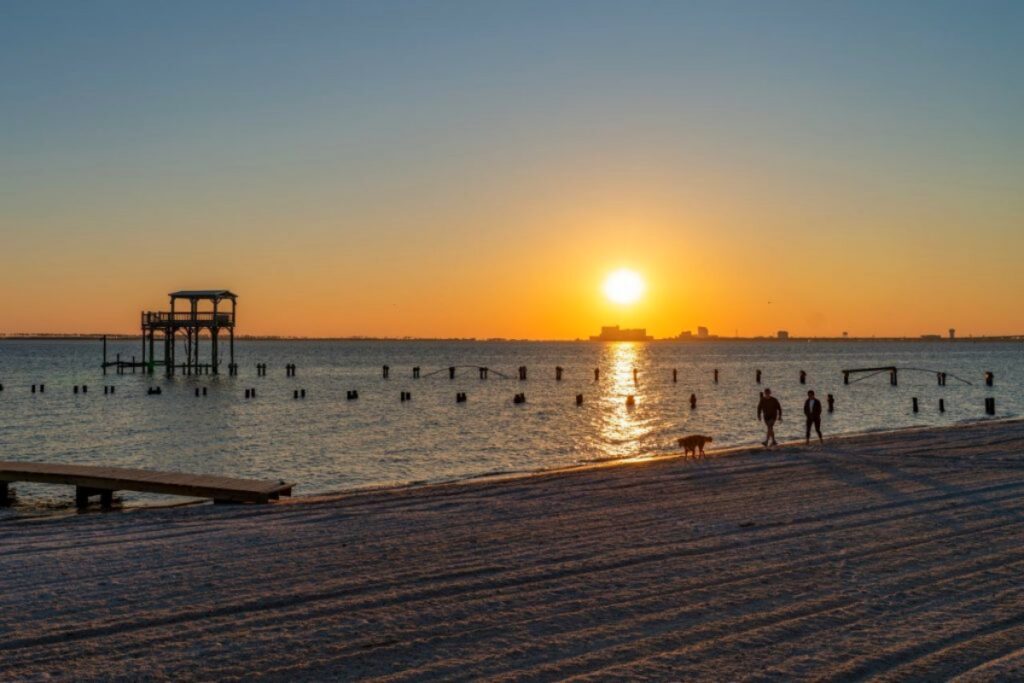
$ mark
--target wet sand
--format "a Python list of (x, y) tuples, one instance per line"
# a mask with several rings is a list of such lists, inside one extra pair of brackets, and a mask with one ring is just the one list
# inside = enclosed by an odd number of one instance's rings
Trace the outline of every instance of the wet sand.
[(0, 522), (0, 679), (90, 678), (311, 679), (682, 679), (840, 678), (1002, 680), (1024, 676), (1024, 421), (854, 437), (815, 447), (790, 446), (770, 452), (744, 451), (702, 460), (669, 459), (495, 481), (362, 493), (272, 506), (203, 506)]

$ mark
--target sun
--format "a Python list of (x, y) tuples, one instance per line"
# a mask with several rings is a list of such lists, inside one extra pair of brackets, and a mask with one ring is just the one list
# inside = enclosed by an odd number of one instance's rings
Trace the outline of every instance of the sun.
[(620, 269), (610, 274), (606, 279), (603, 286), (603, 290), (608, 299), (618, 304), (631, 304), (635, 302), (644, 294), (645, 284), (640, 275), (633, 271), (626, 269)]

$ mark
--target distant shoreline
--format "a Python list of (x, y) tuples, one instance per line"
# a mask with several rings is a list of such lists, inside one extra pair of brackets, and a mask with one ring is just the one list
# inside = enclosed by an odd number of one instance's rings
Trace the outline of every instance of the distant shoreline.
[[(1024, 334), (1018, 335), (1000, 335), (948, 338), (900, 337), (798, 337), (794, 336), (784, 339), (773, 337), (752, 337), (664, 338), (645, 341), (628, 342), (582, 339), (457, 338), (403, 337), (306, 337), (247, 335), (235, 336), (236, 341), (340, 342), (436, 342), (495, 343), (580, 343), (595, 344), (618, 343), (648, 343), (657, 344), (668, 343), (701, 344), (725, 342), (766, 342), (781, 343), (832, 342), (925, 342), (939, 344), (982, 342), (1024, 342)], [(129, 341), (142, 339), (140, 334), (72, 334), (68, 333), (38, 334), (0, 333), (0, 341), (100, 341), (105, 337), (110, 341)]]

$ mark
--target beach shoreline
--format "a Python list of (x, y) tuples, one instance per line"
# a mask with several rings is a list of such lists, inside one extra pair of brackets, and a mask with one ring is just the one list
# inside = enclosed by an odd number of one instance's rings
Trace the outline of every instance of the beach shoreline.
[(773, 677), (1006, 679), (1023, 674), (1024, 558), (1018, 547), (1024, 519), (1024, 420), (996, 420), (828, 440), (824, 446), (744, 450), (706, 459), (662, 458), (491, 480), (348, 493), (268, 506), (192, 506), (4, 524), (0, 566), (7, 589), (0, 594), (0, 679), (214, 678), (439, 680), (456, 678), (529, 679), (595, 678), (726, 679)]

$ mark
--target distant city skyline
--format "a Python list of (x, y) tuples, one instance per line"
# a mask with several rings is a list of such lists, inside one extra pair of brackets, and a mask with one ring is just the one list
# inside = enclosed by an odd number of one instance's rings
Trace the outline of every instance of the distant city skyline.
[[(665, 338), (700, 324), (727, 336), (841, 336), (999, 335), (1024, 333), (1024, 267), (1024, 97), (1023, 2), (676, 3), (566, 2), (183, 2), (163, 3), (101, 2), (6, 3), (0, 9), (0, 59), (8, 68), (1, 95), (5, 125), (0, 170), (4, 264), (0, 271), (0, 332), (136, 332), (140, 310), (158, 310), (172, 290), (226, 286), (239, 293), (239, 333), (256, 335), (574, 339), (612, 323)], [(616, 303), (601, 291), (608, 275), (623, 269), (642, 275), (643, 291)]]

